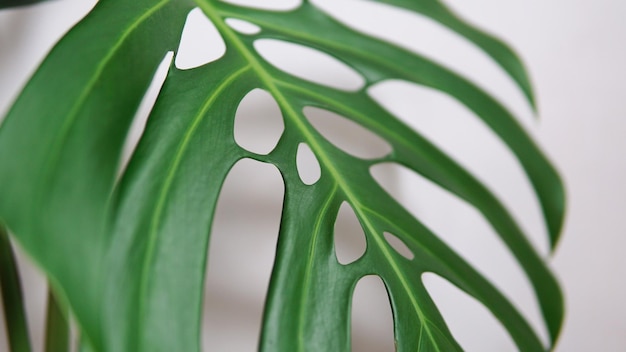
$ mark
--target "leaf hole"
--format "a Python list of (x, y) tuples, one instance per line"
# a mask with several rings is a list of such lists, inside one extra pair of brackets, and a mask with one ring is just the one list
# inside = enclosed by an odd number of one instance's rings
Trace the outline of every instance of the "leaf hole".
[(254, 41), (254, 47), (264, 59), (274, 66), (296, 77), (315, 83), (337, 89), (348, 91), (356, 91), (362, 88), (365, 84), (365, 80), (361, 75), (344, 63), (329, 55), (313, 48), (280, 40), (270, 39), (262, 39)]
[[(537, 300), (529, 280), (516, 259), (489, 223), (478, 210), (465, 201), (408, 168), (394, 163), (383, 163), (372, 166), (371, 172), (376, 181), (398, 202), (432, 231), (445, 243), (491, 282), (512, 302), (535, 329), (542, 340), (547, 344), (548, 334)], [(395, 183), (384, 182), (377, 175), (393, 172), (398, 177)]]
[(200, 8), (194, 8), (188, 15), (182, 33), (181, 39), (175, 60), (175, 66), (180, 70), (192, 69), (206, 64), (216, 60), (223, 56), (226, 50), (225, 43), (219, 32), (211, 21), (207, 17)]
[(472, 352), (472, 351), (481, 352), (517, 351), (519, 350), (506, 330), (487, 308), (474, 298), (458, 288), (447, 280), (433, 273), (423, 273), (422, 281), (431, 297), (442, 315), (452, 334), (465, 351)]
[(225, 21), (231, 28), (240, 33), (248, 35), (252, 35), (260, 33), (261, 28), (255, 24), (247, 21), (235, 18), (227, 18)]
[(368, 129), (353, 121), (333, 112), (315, 107), (308, 106), (304, 108), (304, 114), (314, 127), (327, 139), (334, 145), (345, 152), (359, 158), (370, 159), (383, 157), (391, 152), (392, 148), (388, 142)]
[(415, 256), (413, 253), (403, 241), (396, 236), (388, 232), (384, 232), (384, 237), (391, 247), (397, 252), (401, 255), (409, 260), (413, 260)]
[(284, 130), (284, 123), (281, 111), (278, 105), (272, 96), (266, 91), (259, 89), (254, 89), (247, 94), (242, 100), (237, 108), (234, 125), (234, 137), (237, 144), (248, 151), (258, 154), (265, 155), (271, 152), (276, 146)]
[(202, 332), (202, 345), (204, 351), (254, 351), (257, 347), (265, 298), (273, 265), (281, 215), (284, 186), (282, 179), (275, 166), (247, 159), (243, 159), (236, 164), (227, 176), (218, 201), (210, 242), (207, 276), (205, 283), (205, 294)]
[(298, 7), (302, 4), (302, 0), (274, 0), (270, 1), (248, 0), (221, 0), (224, 2), (240, 6), (258, 9), (264, 10), (283, 11), (287, 11), (292, 10)]
[(369, 92), (372, 97), (387, 110), (425, 137), (483, 183), (503, 202), (528, 235), (531, 242), (539, 253), (549, 254), (549, 241), (538, 200), (528, 178), (513, 153), (504, 143), (485, 123), (466, 107), (451, 97), (436, 90), (402, 81), (391, 80), (382, 82), (370, 87)]
[(350, 264), (363, 256), (367, 247), (367, 241), (362, 227), (352, 207), (347, 202), (343, 202), (340, 207), (334, 227), (334, 243), (335, 251), (338, 262), (344, 265)]
[(131, 157), (145, 129), (146, 123), (157, 99), (160, 91), (166, 79), (173, 57), (173, 52), (168, 52), (158, 67), (152, 80), (144, 96), (134, 117), (125, 140), (120, 163), (117, 174), (119, 178), (126, 168)]
[(313, 185), (320, 179), (321, 175), (321, 168), (319, 162), (314, 154), (310, 148), (306, 143), (300, 143), (298, 146), (296, 158), (296, 163), (298, 174), (302, 182), (307, 185)]
[(351, 321), (351, 350), (355, 352), (370, 352), (395, 351), (395, 346), (393, 320), (389, 297), (385, 286), (380, 277), (373, 275), (369, 275), (360, 279), (355, 288), (352, 300)]

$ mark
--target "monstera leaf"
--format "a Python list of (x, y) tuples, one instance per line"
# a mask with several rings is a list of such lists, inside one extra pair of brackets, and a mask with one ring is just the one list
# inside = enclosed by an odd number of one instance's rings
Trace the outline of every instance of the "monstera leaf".
[[(557, 243), (563, 216), (563, 189), (557, 173), (505, 107), (468, 80), (441, 65), (406, 49), (351, 29), (308, 1), (289, 11), (269, 11), (238, 6), (214, 0), (103, 0), (55, 46), (19, 97), (0, 130), (0, 216), (20, 244), (44, 270), (61, 301), (70, 308), (80, 328), (84, 347), (96, 351), (198, 351), (204, 274), (210, 230), (220, 189), (233, 164), (245, 157), (276, 165), (284, 179), (285, 195), (277, 252), (265, 309), (260, 349), (267, 351), (349, 351), (350, 300), (357, 281), (367, 274), (382, 278), (392, 303), (397, 351), (461, 351), (421, 280), (422, 273), (437, 273), (482, 303), (503, 325), (521, 351), (545, 351), (536, 333), (502, 293), (383, 190), (370, 173), (372, 165), (393, 162), (411, 169), (475, 207), (498, 233), (531, 282), (549, 331), (551, 350), (560, 330), (563, 314), (560, 286), (510, 214), (484, 184), (431, 143), (377, 104), (367, 93), (367, 88), (383, 80), (399, 79), (442, 91), (468, 107), (507, 145), (523, 167), (540, 201), (552, 246)], [(128, 167), (119, 178), (116, 173), (130, 124), (160, 62), (169, 51), (176, 51), (187, 14), (197, 7), (214, 23), (227, 47), (221, 59), (187, 71), (171, 67)], [(268, 38), (296, 43), (327, 53), (354, 69), (366, 81), (363, 89), (344, 91), (300, 79), (271, 65), (255, 50), (255, 41)], [(234, 138), (234, 116), (240, 101), (255, 87), (265, 90), (278, 102), (285, 128), (275, 148), (264, 156), (239, 147)], [(383, 0), (379, 1), (427, 16), (461, 35), (492, 57), (512, 78), (534, 107), (533, 95), (521, 62), (506, 45), (461, 21), (438, 0)], [(345, 117), (385, 139), (392, 151), (381, 158), (365, 159), (348, 154), (327, 140), (305, 117), (304, 107), (322, 108)], [(366, 235), (367, 248), (363, 256), (349, 265), (339, 264), (335, 253), (333, 226), (343, 202), (352, 207)], [(322, 169), (318, 179), (303, 183), (296, 162), (298, 152), (307, 146)], [(229, 26), (225, 19), (240, 19), (260, 27), (259, 33), (241, 34)], [(384, 237), (392, 233), (412, 251), (411, 260), (396, 251)]]

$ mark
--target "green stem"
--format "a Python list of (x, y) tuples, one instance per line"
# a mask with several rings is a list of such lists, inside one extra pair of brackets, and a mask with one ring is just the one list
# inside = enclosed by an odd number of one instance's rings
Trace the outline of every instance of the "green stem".
[(5, 319), (9, 343), (10, 351), (15, 352), (31, 352), (31, 347), (27, 326), (21, 284), (16, 265), (15, 257), (8, 235), (4, 227), (0, 222), (0, 284), (4, 308)]
[(64, 352), (69, 351), (69, 328), (67, 320), (61, 306), (60, 306), (51, 289), (48, 290), (48, 303), (46, 323), (45, 352)]

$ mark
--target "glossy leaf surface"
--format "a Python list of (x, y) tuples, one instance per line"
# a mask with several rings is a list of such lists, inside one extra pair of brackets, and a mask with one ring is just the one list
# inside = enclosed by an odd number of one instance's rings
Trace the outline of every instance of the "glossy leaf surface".
[[(0, 131), (0, 215), (22, 245), (48, 274), (62, 301), (70, 306), (82, 331), (85, 345), (95, 351), (198, 351), (204, 273), (211, 226), (220, 189), (232, 165), (246, 157), (277, 165), (285, 182), (285, 199), (276, 259), (266, 303), (260, 349), (267, 351), (346, 351), (350, 349), (350, 302), (355, 285), (362, 276), (380, 275), (388, 291), (393, 311), (398, 351), (461, 351), (421, 281), (422, 273), (435, 272), (484, 304), (507, 330), (521, 351), (545, 351), (535, 332), (503, 294), (383, 190), (370, 173), (370, 167), (382, 162), (395, 162), (408, 167), (474, 206), (490, 223), (524, 270), (537, 296), (552, 342), (557, 338), (563, 317), (562, 296), (556, 280), (507, 210), (488, 188), (443, 152), (373, 101), (365, 89), (386, 79), (400, 79), (442, 91), (467, 106), (508, 146), (525, 170), (541, 204), (553, 247), (557, 242), (563, 216), (563, 189), (557, 173), (504, 106), (465, 78), (435, 62), (387, 42), (353, 31), (307, 1), (292, 11), (276, 12), (252, 9), (210, 0), (134, 0), (102, 0), (52, 51), (14, 105)], [(218, 60), (191, 70), (180, 70), (172, 65), (132, 159), (120, 178), (115, 177), (125, 136), (157, 66), (168, 51), (176, 51), (187, 13), (198, 6), (217, 28), (226, 44), (226, 53)], [(342, 91), (297, 78), (269, 64), (254, 48), (257, 39), (275, 39), (300, 44), (331, 55), (362, 75), (366, 87), (353, 91)], [(238, 146), (233, 136), (235, 112), (244, 95), (257, 87), (271, 93), (283, 114), (284, 130), (275, 149), (266, 155), (254, 154)], [(308, 121), (302, 110), (309, 106), (336, 112), (377, 134), (393, 148), (385, 157), (365, 160), (346, 153), (325, 139)], [(437, 1), (391, 1), (386, 3), (424, 14), (460, 33), (488, 54), (506, 71), (534, 105), (528, 79), (518, 58), (503, 43), (465, 24)], [(341, 203), (350, 204), (366, 235), (366, 254), (348, 266), (340, 264), (335, 255), (333, 228)], [(320, 179), (310, 185), (301, 182), (296, 165), (296, 153), (300, 144), (307, 144), (321, 167)], [(244, 20), (260, 27), (259, 33), (239, 34), (225, 23), (227, 18)], [(386, 231), (401, 240), (414, 256), (410, 259), (398, 253), (385, 239)]]

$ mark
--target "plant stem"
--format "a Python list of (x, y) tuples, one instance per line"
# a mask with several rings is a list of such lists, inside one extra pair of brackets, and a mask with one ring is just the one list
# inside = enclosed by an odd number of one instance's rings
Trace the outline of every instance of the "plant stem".
[(27, 326), (21, 284), (17, 269), (14, 253), (6, 230), (0, 222), (0, 284), (4, 308), (4, 312), (10, 350), (13, 352), (31, 352), (31, 347)]
[(48, 302), (46, 326), (45, 349), (46, 352), (60, 352), (69, 351), (69, 328), (67, 320), (61, 307), (55, 297), (51, 289), (48, 290)]

